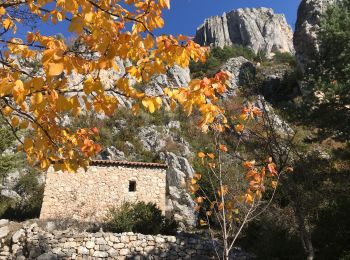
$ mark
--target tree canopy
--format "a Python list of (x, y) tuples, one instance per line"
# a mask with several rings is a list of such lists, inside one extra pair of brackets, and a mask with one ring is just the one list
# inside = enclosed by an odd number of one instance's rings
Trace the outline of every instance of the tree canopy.
[[(52, 164), (56, 170), (76, 171), (78, 167), (86, 167), (90, 158), (102, 150), (98, 142), (98, 129), (93, 127), (74, 130), (66, 126), (63, 119), (65, 115), (77, 117), (84, 111), (91, 111), (107, 115), (111, 115), (119, 105), (119, 97), (124, 97), (133, 101), (132, 109), (135, 113), (142, 108), (152, 113), (163, 105), (163, 99), (167, 99), (170, 109), (174, 109), (179, 103), (189, 115), (193, 109), (198, 109), (202, 116), (200, 126), (204, 129), (224, 112), (216, 103), (217, 95), (225, 91), (225, 83), (228, 77), (227, 73), (221, 72), (209, 79), (193, 80), (186, 86), (175, 89), (164, 87), (164, 95), (149, 96), (135, 86), (149, 82), (153, 75), (166, 72), (168, 68), (177, 65), (187, 67), (190, 61), (204, 61), (207, 55), (207, 49), (198, 45), (186, 36), (156, 35), (153, 31), (164, 26), (162, 15), (163, 9), (170, 8), (169, 0), (41, 0), (9, 0), (0, 2), (0, 19), (2, 26), (0, 33), (1, 52), (0, 57), (0, 115), (12, 130), (25, 151), (30, 163), (40, 162), (41, 168), (46, 169)], [(25, 40), (16, 36), (17, 27), (27, 23), (22, 11), (34, 19), (41, 23), (50, 23), (54, 25), (61, 22), (69, 22), (69, 31), (77, 37), (71, 47), (60, 37), (44, 35), (39, 31), (29, 31)], [(114, 82), (113, 86), (105, 86), (101, 79), (101, 72), (106, 70), (119, 71), (116, 58), (129, 61), (131, 65), (126, 68), (125, 74)], [(30, 71), (21, 62), (39, 62), (39, 69)], [(84, 76), (78, 85), (70, 83), (69, 78), (78, 74)], [(24, 139), (16, 134), (18, 129), (27, 129), (27, 135)]]

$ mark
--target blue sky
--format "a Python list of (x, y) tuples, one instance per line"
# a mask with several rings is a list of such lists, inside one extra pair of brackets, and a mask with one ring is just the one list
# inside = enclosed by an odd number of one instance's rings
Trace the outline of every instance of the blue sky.
[[(189, 36), (194, 36), (197, 27), (202, 24), (205, 18), (216, 15), (220, 15), (224, 12), (239, 8), (250, 7), (269, 7), (274, 9), (275, 13), (285, 13), (288, 22), (293, 28), (296, 20), (297, 9), (300, 2), (300, 0), (284, 0), (286, 1), (278, 0), (171, 0), (171, 9), (164, 12), (165, 26), (159, 33), (174, 34), (183, 34)], [(46, 35), (54, 35), (58, 33), (61, 33), (69, 38), (69, 34), (67, 30), (67, 23), (60, 23), (54, 26), (52, 24), (40, 25), (39, 30)], [(22, 37), (26, 35), (27, 28), (20, 28), (16, 37)]]
[(164, 16), (165, 20), (165, 24), (164, 31), (167, 33), (176, 34), (181, 33), (187, 35), (194, 35), (197, 27), (203, 22), (205, 18), (216, 15), (220, 15), (224, 12), (239, 8), (250, 7), (269, 7), (274, 9), (275, 13), (285, 13), (288, 22), (293, 28), (296, 21), (297, 10), (300, 0), (226, 0), (171, 0), (171, 10), (166, 12)]

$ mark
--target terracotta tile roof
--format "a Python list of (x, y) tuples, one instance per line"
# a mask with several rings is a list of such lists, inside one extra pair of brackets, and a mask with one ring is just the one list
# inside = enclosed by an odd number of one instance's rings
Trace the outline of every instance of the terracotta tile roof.
[(92, 160), (90, 164), (90, 165), (99, 166), (123, 166), (136, 167), (155, 168), (161, 168), (166, 169), (168, 166), (166, 164), (158, 163), (137, 162), (124, 161), (120, 161), (102, 160)]

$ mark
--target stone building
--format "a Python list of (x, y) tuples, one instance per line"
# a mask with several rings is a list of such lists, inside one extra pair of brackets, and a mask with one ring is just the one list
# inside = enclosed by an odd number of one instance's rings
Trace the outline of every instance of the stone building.
[(47, 176), (42, 207), (40, 217), (41, 220), (71, 220), (90, 223), (103, 222), (110, 208), (120, 205), (125, 201), (143, 201), (156, 203), (161, 210), (165, 213), (166, 207), (166, 173), (167, 165), (156, 163), (94, 160), (86, 172), (82, 169), (76, 173), (60, 172), (54, 172), (52, 168), (48, 171)]

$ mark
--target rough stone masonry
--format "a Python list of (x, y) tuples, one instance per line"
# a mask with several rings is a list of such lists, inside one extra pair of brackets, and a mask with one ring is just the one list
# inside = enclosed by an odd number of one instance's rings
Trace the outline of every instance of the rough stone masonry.
[(22, 228), (16, 230), (13, 234), (9, 234), (6, 239), (0, 238), (0, 260), (23, 260), (27, 259), (48, 260), (53, 260), (62, 259), (67, 260), (74, 259), (78, 260), (117, 259), (201, 259), (213, 259), (213, 243), (207, 238), (200, 237), (194, 234), (178, 234), (177, 236), (151, 235), (146, 235), (130, 233), (122, 233), (120, 234), (99, 232), (95, 233), (79, 232), (69, 229), (61, 231), (57, 230), (50, 232), (43, 230), (35, 223), (25, 223)]
[(86, 223), (103, 223), (110, 208), (121, 205), (125, 201), (131, 202), (140, 201), (156, 203), (159, 208), (165, 213), (166, 203), (166, 165), (162, 164), (148, 163), (105, 161), (94, 161), (86, 172), (82, 169), (76, 173), (60, 172), (54, 172), (52, 168), (47, 174), (43, 203), (40, 216), (40, 220), (61, 220), (76, 221)]

